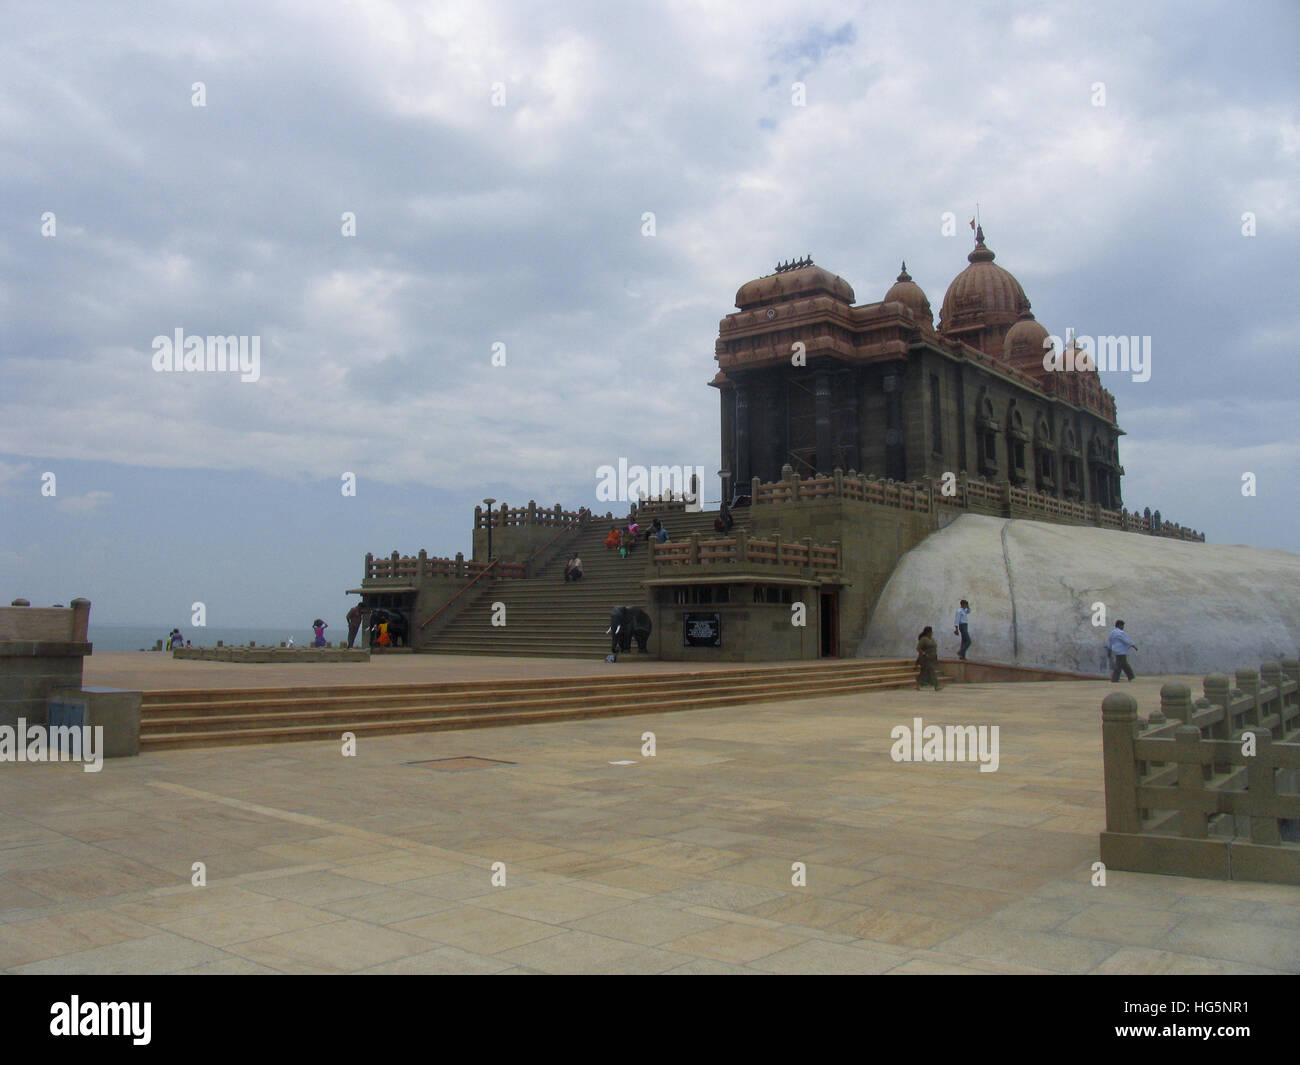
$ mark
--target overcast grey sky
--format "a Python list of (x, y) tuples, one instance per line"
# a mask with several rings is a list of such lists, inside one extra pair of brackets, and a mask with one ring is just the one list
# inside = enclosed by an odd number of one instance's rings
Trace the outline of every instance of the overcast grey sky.
[[(468, 551), (472, 505), (481, 498), (594, 506), (597, 466), (619, 461), (719, 467), (713, 340), (739, 285), (804, 252), (851, 283), (860, 303), (880, 300), (904, 259), (937, 310), (949, 281), (965, 266), (977, 201), (989, 246), (1021, 283), (1048, 331), (1151, 336), (1151, 379), (1103, 376), (1118, 402), (1125, 499), (1229, 542), (1300, 551), (1296, 501), (1300, 407), (1296, 388), (1300, 4), (1280, 3), (586, 3), (381, 2), (9, 3), (0, 13), (0, 598), (47, 603), (87, 595), (99, 621), (184, 625), (191, 601), (207, 602), (210, 625), (281, 624), (340, 614), (365, 554)], [(153, 372), (153, 338), (184, 333), (260, 336), (260, 377)], [(342, 473), (356, 473), (357, 497), (340, 496)], [(1257, 496), (1241, 495), (1244, 472), (1256, 474)], [(41, 495), (43, 473), (56, 474), (57, 495)]]

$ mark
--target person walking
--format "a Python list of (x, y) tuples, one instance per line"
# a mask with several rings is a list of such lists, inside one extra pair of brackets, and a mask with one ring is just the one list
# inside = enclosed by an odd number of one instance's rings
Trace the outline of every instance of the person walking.
[(916, 647), (917, 653), (916, 665), (918, 669), (917, 690), (927, 685), (932, 685), (937, 693), (939, 689), (939, 681), (935, 667), (938, 660), (938, 646), (933, 636), (932, 626), (926, 626), (919, 635)]
[(355, 603), (347, 613), (346, 618), (348, 629), (348, 648), (352, 649), (360, 629), (363, 618), (362, 603)]
[(964, 660), (972, 643), (969, 630), (970, 607), (967, 600), (961, 599), (955, 616), (954, 629), (954, 635), (960, 635), (961, 643), (958, 653), (958, 658)]
[(1108, 649), (1114, 657), (1114, 662), (1111, 672), (1111, 683), (1118, 683), (1121, 671), (1127, 676), (1130, 683), (1134, 681), (1134, 672), (1127, 660), (1129, 653), (1138, 649), (1125, 630), (1125, 621), (1117, 620), (1114, 627), (1109, 634), (1107, 643)]

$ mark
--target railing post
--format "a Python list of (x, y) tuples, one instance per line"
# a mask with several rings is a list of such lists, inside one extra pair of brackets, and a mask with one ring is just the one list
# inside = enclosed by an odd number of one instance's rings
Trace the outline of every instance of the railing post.
[(1269, 729), (1257, 728), (1243, 730), (1242, 735), (1253, 733), (1255, 740), (1255, 755), (1247, 761), (1247, 803), (1249, 810), (1250, 837), (1253, 844), (1281, 844), (1277, 820), (1275, 781), (1276, 775), (1271, 748), (1273, 738)]
[(1179, 721), (1185, 724), (1189, 723), (1190, 719), (1191, 695), (1189, 686), (1181, 682), (1170, 682), (1163, 685), (1160, 690), (1161, 710), (1166, 719)]
[(1243, 723), (1261, 726), (1263, 713), (1259, 698), (1260, 684), (1259, 673), (1255, 670), (1247, 668), (1235, 671), (1236, 687), (1251, 699), (1251, 707)]
[(804, 537), (800, 539), (804, 546), (805, 552), (805, 560), (802, 567), (806, 572), (811, 573), (813, 569), (813, 541), (811, 537)]
[(775, 545), (775, 561), (776, 565), (781, 565), (783, 561), (782, 557), (783, 545), (783, 535), (778, 531), (773, 537)]
[(700, 536), (698, 532), (695, 532), (690, 535), (689, 558), (690, 565), (698, 565), (700, 558), (699, 544)]
[(843, 499), (843, 493), (844, 471), (840, 468), (836, 467), (833, 471), (833, 491), (836, 498)]
[(1192, 808), (1197, 798), (1203, 794), (1205, 777), (1196, 751), (1201, 741), (1200, 730), (1193, 725), (1181, 725), (1174, 732), (1178, 792), (1180, 800), (1180, 813), (1181, 833), (1184, 838), (1205, 839), (1207, 834), (1207, 816), (1204, 810)]
[(368, 552), (366, 555), (365, 566), (365, 570), (363, 579), (370, 579), (373, 575), (373, 562), (374, 564), (373, 554)]
[(759, 489), (761, 482), (759, 477), (755, 476), (751, 480), (750, 504), (751, 508), (756, 504), (759, 494)]
[(428, 575), (429, 569), (427, 551), (426, 549), (420, 549), (417, 558), (417, 574), (422, 578)]
[(734, 558), (737, 563), (742, 563), (747, 561), (747, 556), (748, 540), (747, 531), (743, 528), (737, 528), (735, 532), (735, 553)]
[(1137, 705), (1135, 699), (1127, 693), (1118, 692), (1107, 695), (1102, 703), (1102, 722), (1106, 827), (1108, 832), (1137, 834), (1141, 829), (1136, 798), (1137, 774), (1134, 727), (1137, 719)]

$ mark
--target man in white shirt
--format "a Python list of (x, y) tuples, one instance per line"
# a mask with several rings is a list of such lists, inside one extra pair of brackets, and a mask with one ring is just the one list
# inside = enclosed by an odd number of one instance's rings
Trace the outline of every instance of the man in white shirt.
[(1108, 649), (1114, 657), (1114, 663), (1111, 674), (1111, 683), (1118, 683), (1121, 671), (1126, 675), (1131, 683), (1134, 679), (1134, 673), (1126, 658), (1130, 652), (1137, 650), (1136, 646), (1124, 629), (1125, 621), (1117, 620), (1108, 637), (1107, 645)]
[(954, 635), (961, 635), (961, 645), (958, 652), (958, 658), (966, 660), (966, 654), (972, 643), (968, 623), (970, 612), (968, 600), (962, 599), (955, 617)]

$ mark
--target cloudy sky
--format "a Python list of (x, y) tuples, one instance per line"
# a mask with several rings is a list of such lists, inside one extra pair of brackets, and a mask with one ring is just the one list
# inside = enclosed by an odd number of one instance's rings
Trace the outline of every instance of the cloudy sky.
[[(366, 553), (468, 552), (471, 509), (479, 499), (595, 506), (596, 467), (618, 461), (719, 468), (713, 340), (740, 284), (804, 253), (851, 282), (860, 303), (880, 300), (903, 260), (936, 307), (965, 260), (976, 202), (997, 261), (1017, 275), (1048, 331), (1151, 336), (1151, 379), (1103, 375), (1118, 401), (1125, 498), (1224, 541), (1300, 552), (1297, 263), (1300, 259), (1300, 5), (1294, 3), (692, 3), (638, 4), (231, 0), (222, 3), (8, 2), (0, 17), (0, 596), (43, 604), (88, 596), (97, 621), (184, 627), (192, 601), (206, 602), (209, 625), (284, 625), (342, 614)], [(155, 372), (153, 341), (183, 333), (259, 337), (260, 375)], [(358, 479), (355, 498), (340, 493), (347, 472)]]

